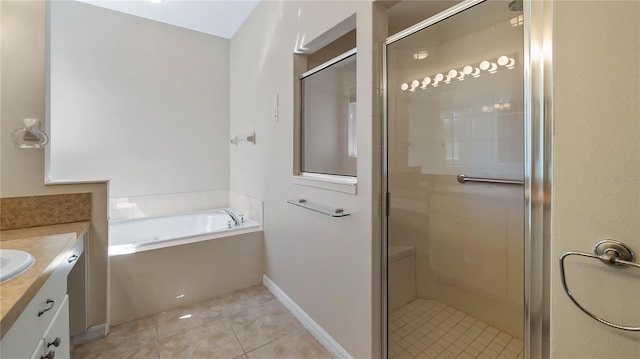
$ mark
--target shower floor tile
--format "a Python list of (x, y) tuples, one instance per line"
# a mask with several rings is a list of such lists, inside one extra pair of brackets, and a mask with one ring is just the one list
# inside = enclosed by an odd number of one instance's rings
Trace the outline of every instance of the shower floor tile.
[(430, 359), (476, 358), (483, 359), (519, 359), (523, 358), (523, 345), (522, 341), (464, 313), (435, 300), (416, 299), (389, 315), (389, 339), (388, 358), (393, 359), (403, 359), (407, 358)]
[(75, 347), (71, 354), (72, 359), (106, 359), (110, 358), (157, 359), (241, 358), (246, 359), (317, 359), (332, 358), (331, 354), (306, 330), (265, 287), (258, 285), (195, 304), (156, 314), (137, 320), (112, 327), (108, 336), (102, 339)]

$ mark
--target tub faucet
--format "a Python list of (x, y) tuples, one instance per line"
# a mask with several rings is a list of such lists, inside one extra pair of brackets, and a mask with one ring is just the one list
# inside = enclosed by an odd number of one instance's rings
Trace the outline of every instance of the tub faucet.
[(241, 222), (239, 218), (232, 212), (228, 210), (222, 209), (217, 211), (218, 213), (222, 213), (226, 214), (230, 216), (234, 223), (234, 226), (236, 226), (240, 225)]

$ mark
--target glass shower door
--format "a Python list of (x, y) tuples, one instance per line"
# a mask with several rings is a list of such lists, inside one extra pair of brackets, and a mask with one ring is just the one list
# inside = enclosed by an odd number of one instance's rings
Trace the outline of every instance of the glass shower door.
[(388, 358), (522, 358), (523, 350), (524, 212), (523, 161), (523, 13), (504, 1), (486, 1), (387, 45), (387, 141), (387, 187), (390, 194), (390, 211), (388, 219)]

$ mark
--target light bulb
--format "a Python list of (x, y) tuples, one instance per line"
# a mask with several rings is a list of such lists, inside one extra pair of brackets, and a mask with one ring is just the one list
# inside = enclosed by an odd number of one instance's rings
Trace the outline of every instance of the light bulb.
[(446, 76), (445, 77), (445, 78), (443, 82), (446, 84), (449, 84), (451, 79), (448, 75)]
[(506, 65), (507, 68), (509, 69), (513, 69), (515, 65), (515, 60), (513, 58), (509, 58), (509, 62)]
[(481, 70), (485, 71), (489, 69), (490, 65), (489, 61), (485, 60), (479, 64), (480, 71)]
[(403, 83), (401, 86), (401, 90), (404, 91), (406, 91), (409, 87), (407, 83)]
[(415, 90), (419, 85), (419, 81), (415, 80), (413, 80), (411, 84), (411, 86), (409, 90), (412, 92), (416, 91)]
[(498, 65), (502, 66), (506, 66), (509, 61), (509, 59), (508, 57), (503, 55), (504, 56), (500, 56), (497, 60)]
[(422, 60), (427, 58), (429, 54), (428, 51), (424, 50), (419, 50), (421, 51), (417, 51), (413, 54), (413, 58), (417, 60)]
[(491, 63), (491, 64), (488, 70), (489, 70), (490, 73), (495, 73), (497, 70), (497, 64), (495, 63)]
[(444, 80), (444, 75), (442, 73), (438, 73), (435, 77), (436, 82), (440, 82)]
[(457, 78), (460, 81), (464, 80), (465, 76), (465, 73), (463, 72), (459, 72), (459, 74)]
[(425, 77), (422, 83), (422, 89), (425, 89), (431, 82), (431, 78), (427, 76), (428, 77)]
[(479, 68), (475, 68), (475, 70), (470, 74), (474, 77), (479, 77), (480, 75), (480, 70)]
[(453, 69), (448, 72), (448, 76), (451, 78), (453, 78), (457, 77), (458, 73), (458, 71), (454, 69)]

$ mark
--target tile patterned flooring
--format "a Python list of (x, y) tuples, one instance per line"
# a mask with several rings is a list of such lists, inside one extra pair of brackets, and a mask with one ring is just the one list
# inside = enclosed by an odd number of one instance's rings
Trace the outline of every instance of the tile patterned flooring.
[(108, 336), (100, 340), (75, 347), (72, 353), (72, 359), (197, 359), (201, 358), (282, 359), (316, 359), (333, 358), (331, 354), (308, 332), (266, 288), (259, 285), (170, 311), (158, 313), (138, 320), (112, 327)]
[(472, 358), (487, 359), (523, 359), (523, 345), (522, 341), (466, 314), (435, 300), (416, 299), (389, 315), (389, 359), (395, 359), (416, 358), (421, 359), (450, 359), (455, 358), (468, 359)]

